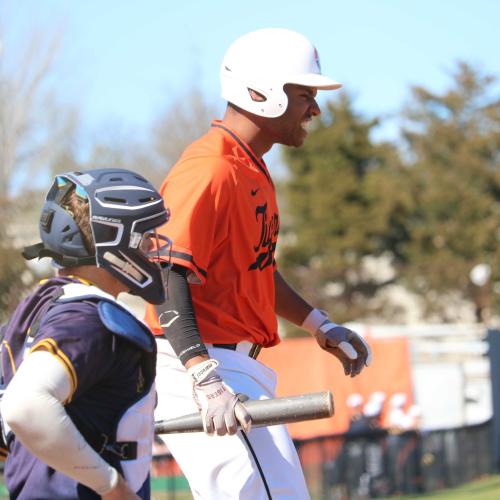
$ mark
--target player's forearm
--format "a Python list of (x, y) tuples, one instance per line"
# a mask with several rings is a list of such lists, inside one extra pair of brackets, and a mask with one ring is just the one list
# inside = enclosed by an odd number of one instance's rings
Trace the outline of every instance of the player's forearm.
[(190, 368), (197, 364), (201, 363), (210, 359), (208, 355), (207, 353), (207, 355), (203, 355), (195, 356), (186, 361), (185, 366), (185, 367), (189, 369)]
[(193, 358), (200, 356), (208, 358), (208, 352), (202, 340), (199, 332), (189, 286), (187, 279), (187, 270), (181, 266), (175, 265), (169, 271), (164, 269), (164, 273), (168, 273), (164, 280), (168, 285), (168, 291), (166, 301), (162, 304), (156, 307), (156, 312), (165, 337), (169, 341), (178, 357), (185, 366)]
[(298, 326), (302, 325), (305, 319), (311, 311), (314, 308), (307, 302), (289, 285), (278, 271), (275, 271), (274, 275), (275, 289), (275, 311), (277, 315), (289, 321)]
[(70, 395), (70, 387), (69, 378), (63, 366), (49, 352), (34, 352), (25, 359), (5, 392), (1, 406), (2, 418), (25, 447), (46, 464), (102, 495), (113, 489), (118, 479), (118, 472), (104, 461), (88, 444), (70, 419), (62, 404)]

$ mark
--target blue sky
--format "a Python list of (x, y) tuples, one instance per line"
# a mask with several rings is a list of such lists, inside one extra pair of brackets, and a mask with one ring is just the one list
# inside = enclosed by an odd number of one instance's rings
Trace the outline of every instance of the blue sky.
[(23, 36), (35, 27), (48, 31), (63, 30), (62, 48), (54, 81), (60, 100), (77, 103), (82, 110), (83, 123), (88, 130), (97, 130), (107, 123), (118, 123), (133, 130), (148, 127), (160, 109), (166, 107), (171, 99), (177, 99), (196, 82), (210, 100), (218, 102), (218, 68), (226, 47), (241, 34), (262, 27), (284, 27), (300, 31), (309, 37), (318, 48), (324, 73), (343, 83), (344, 89), (354, 96), (357, 110), (364, 114), (389, 116), (397, 111), (408, 97), (410, 84), (420, 84), (437, 91), (445, 89), (449, 82), (448, 73), (458, 59), (475, 64), (486, 72), (500, 76), (500, 38), (498, 24), (500, 17), (500, 0), (418, 0), (354, 0), (341, 2), (336, 0), (273, 1), (254, 0), (247, 2), (216, 0), (174, 2), (167, 0), (0, 0), (0, 16), (6, 49), (21, 43)]

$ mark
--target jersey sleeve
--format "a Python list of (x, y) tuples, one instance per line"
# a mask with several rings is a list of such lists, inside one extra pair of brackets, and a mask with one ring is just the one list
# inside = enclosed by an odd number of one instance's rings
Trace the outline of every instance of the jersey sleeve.
[(229, 214), (234, 190), (230, 188), (233, 182), (231, 165), (222, 158), (195, 157), (187, 159), (176, 165), (167, 178), (161, 190), (166, 205), (171, 213), (170, 221), (160, 230), (173, 241), (171, 261), (187, 268), (197, 277), (195, 282), (203, 284), (209, 271), (210, 258), (214, 248), (228, 236)]
[(100, 319), (95, 305), (81, 302), (76, 302), (69, 305), (65, 305), (58, 314), (54, 314), (43, 323), (30, 349), (31, 353), (43, 348), (53, 355), (64, 367), (70, 380), (71, 388), (71, 395), (70, 400), (77, 394), (85, 391), (106, 378), (113, 368), (113, 334), (104, 327)]

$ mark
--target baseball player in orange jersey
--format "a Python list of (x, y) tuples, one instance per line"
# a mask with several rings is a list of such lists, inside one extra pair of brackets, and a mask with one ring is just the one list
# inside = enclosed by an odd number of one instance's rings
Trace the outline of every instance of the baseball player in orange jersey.
[[(276, 383), (275, 373), (256, 359), (260, 349), (276, 346), (279, 342), (276, 314), (304, 328), (317, 339), (319, 345), (342, 361), (346, 375), (355, 376), (370, 362), (371, 352), (365, 341), (353, 331), (330, 321), (325, 313), (311, 306), (289, 286), (279, 272), (274, 258), (279, 229), (279, 216), (274, 185), (262, 157), (275, 143), (298, 147), (304, 142), (310, 121), (320, 113), (315, 97), (318, 89), (338, 89), (340, 84), (321, 74), (317, 51), (305, 36), (285, 29), (262, 29), (243, 36), (230, 45), (221, 67), (222, 96), (229, 102), (223, 120), (213, 122), (208, 133), (189, 146), (169, 173), (160, 190), (171, 208), (171, 218), (165, 229), (173, 240), (172, 263), (168, 278), (168, 297), (163, 305), (148, 310), (148, 322), (158, 336), (157, 388), (159, 397), (156, 419), (169, 419), (200, 410), (206, 433), (163, 435), (164, 440), (187, 477), (195, 499), (305, 499), (309, 497), (297, 454), (285, 425), (251, 429), (250, 417), (236, 395), (241, 392), (252, 399), (274, 398)], [(307, 373), (307, 364), (296, 367)]]

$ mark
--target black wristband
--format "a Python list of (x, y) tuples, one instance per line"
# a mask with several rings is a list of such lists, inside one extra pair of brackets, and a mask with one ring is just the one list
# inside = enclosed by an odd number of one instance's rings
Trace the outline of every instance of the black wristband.
[(164, 336), (169, 342), (182, 363), (184, 364), (190, 359), (198, 355), (208, 355), (208, 352), (201, 338), (198, 328), (187, 277), (187, 269), (178, 265), (173, 265), (170, 269), (166, 268), (162, 271), (164, 275), (164, 281), (167, 285), (167, 297), (164, 303), (156, 307), (156, 311)]

